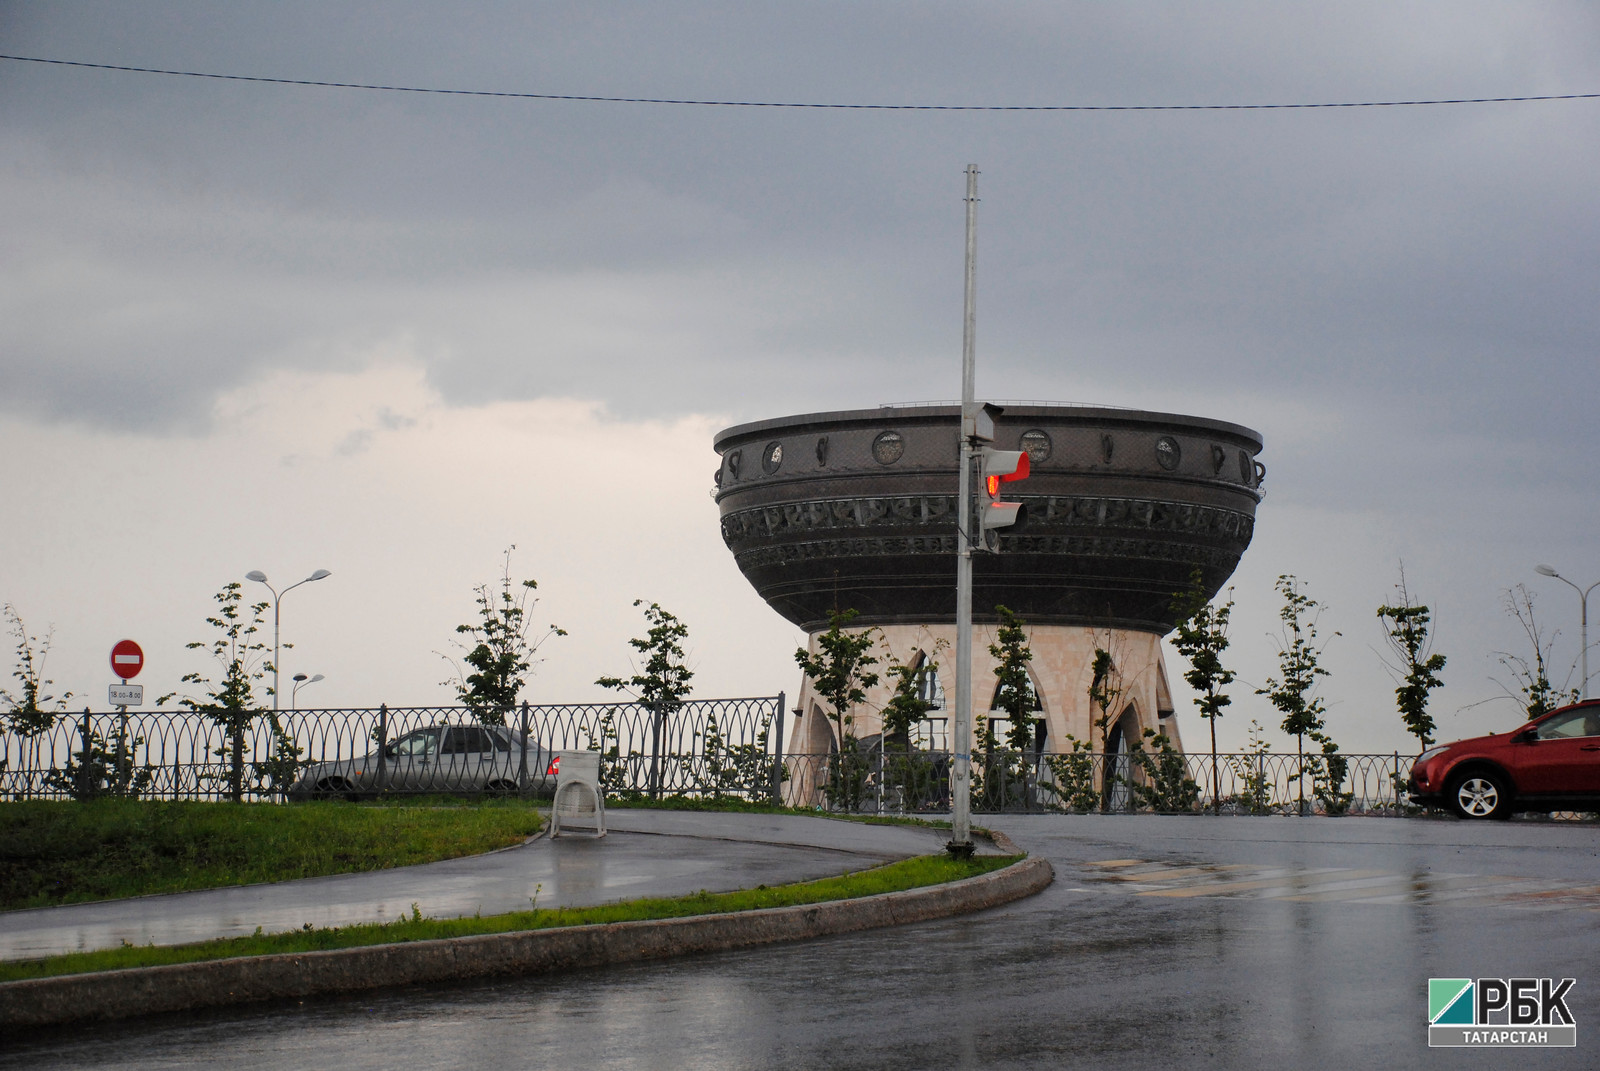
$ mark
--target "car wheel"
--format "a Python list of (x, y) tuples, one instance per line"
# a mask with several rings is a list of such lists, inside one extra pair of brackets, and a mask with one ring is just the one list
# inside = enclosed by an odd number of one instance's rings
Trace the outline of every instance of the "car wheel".
[(516, 782), (503, 779), (497, 779), (486, 784), (484, 790), (485, 794), (492, 797), (503, 798), (514, 796), (519, 792)]
[(353, 802), (359, 799), (358, 795), (352, 791), (351, 786), (342, 778), (334, 777), (320, 780), (316, 783), (313, 798), (326, 800), (342, 797)]
[(1447, 798), (1450, 808), (1462, 818), (1475, 819), (1502, 819), (1510, 816), (1510, 798), (1504, 779), (1497, 774), (1487, 771), (1473, 771), (1453, 779), (1447, 792)]

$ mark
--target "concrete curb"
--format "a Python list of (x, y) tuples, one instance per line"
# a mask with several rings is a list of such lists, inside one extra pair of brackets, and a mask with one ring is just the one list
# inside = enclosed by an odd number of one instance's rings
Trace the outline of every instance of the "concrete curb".
[(269, 955), (0, 983), (0, 1037), (24, 1028), (431, 982), (576, 969), (754, 946), (942, 918), (998, 906), (1041, 891), (1054, 879), (1048, 861), (1030, 857), (1001, 870), (951, 883), (848, 900), (742, 912), (402, 943), (305, 953)]
[(1003, 832), (996, 830), (988, 831), (988, 837), (998, 850), (1006, 854), (1023, 854), (1022, 849), (1018, 846)]

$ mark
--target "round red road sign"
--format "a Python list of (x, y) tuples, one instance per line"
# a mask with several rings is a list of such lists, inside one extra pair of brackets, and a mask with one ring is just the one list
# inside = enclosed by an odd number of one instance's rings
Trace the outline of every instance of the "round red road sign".
[(121, 640), (112, 648), (110, 662), (114, 675), (124, 680), (130, 679), (138, 674), (143, 666), (144, 658), (141, 647), (133, 640)]

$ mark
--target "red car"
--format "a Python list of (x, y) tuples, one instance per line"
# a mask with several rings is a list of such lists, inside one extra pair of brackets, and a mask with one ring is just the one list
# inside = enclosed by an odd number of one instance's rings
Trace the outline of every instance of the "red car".
[(1414, 762), (1409, 787), (1411, 800), (1422, 805), (1443, 805), (1463, 818), (1505, 818), (1515, 811), (1600, 810), (1600, 700), (1591, 700), (1554, 710), (1509, 732), (1470, 739), (1427, 749)]

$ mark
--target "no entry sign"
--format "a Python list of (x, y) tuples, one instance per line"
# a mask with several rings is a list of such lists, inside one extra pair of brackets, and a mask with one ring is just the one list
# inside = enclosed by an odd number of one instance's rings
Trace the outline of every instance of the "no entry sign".
[(114, 675), (124, 680), (137, 676), (143, 667), (144, 658), (141, 647), (133, 640), (121, 640), (112, 648), (110, 662)]

